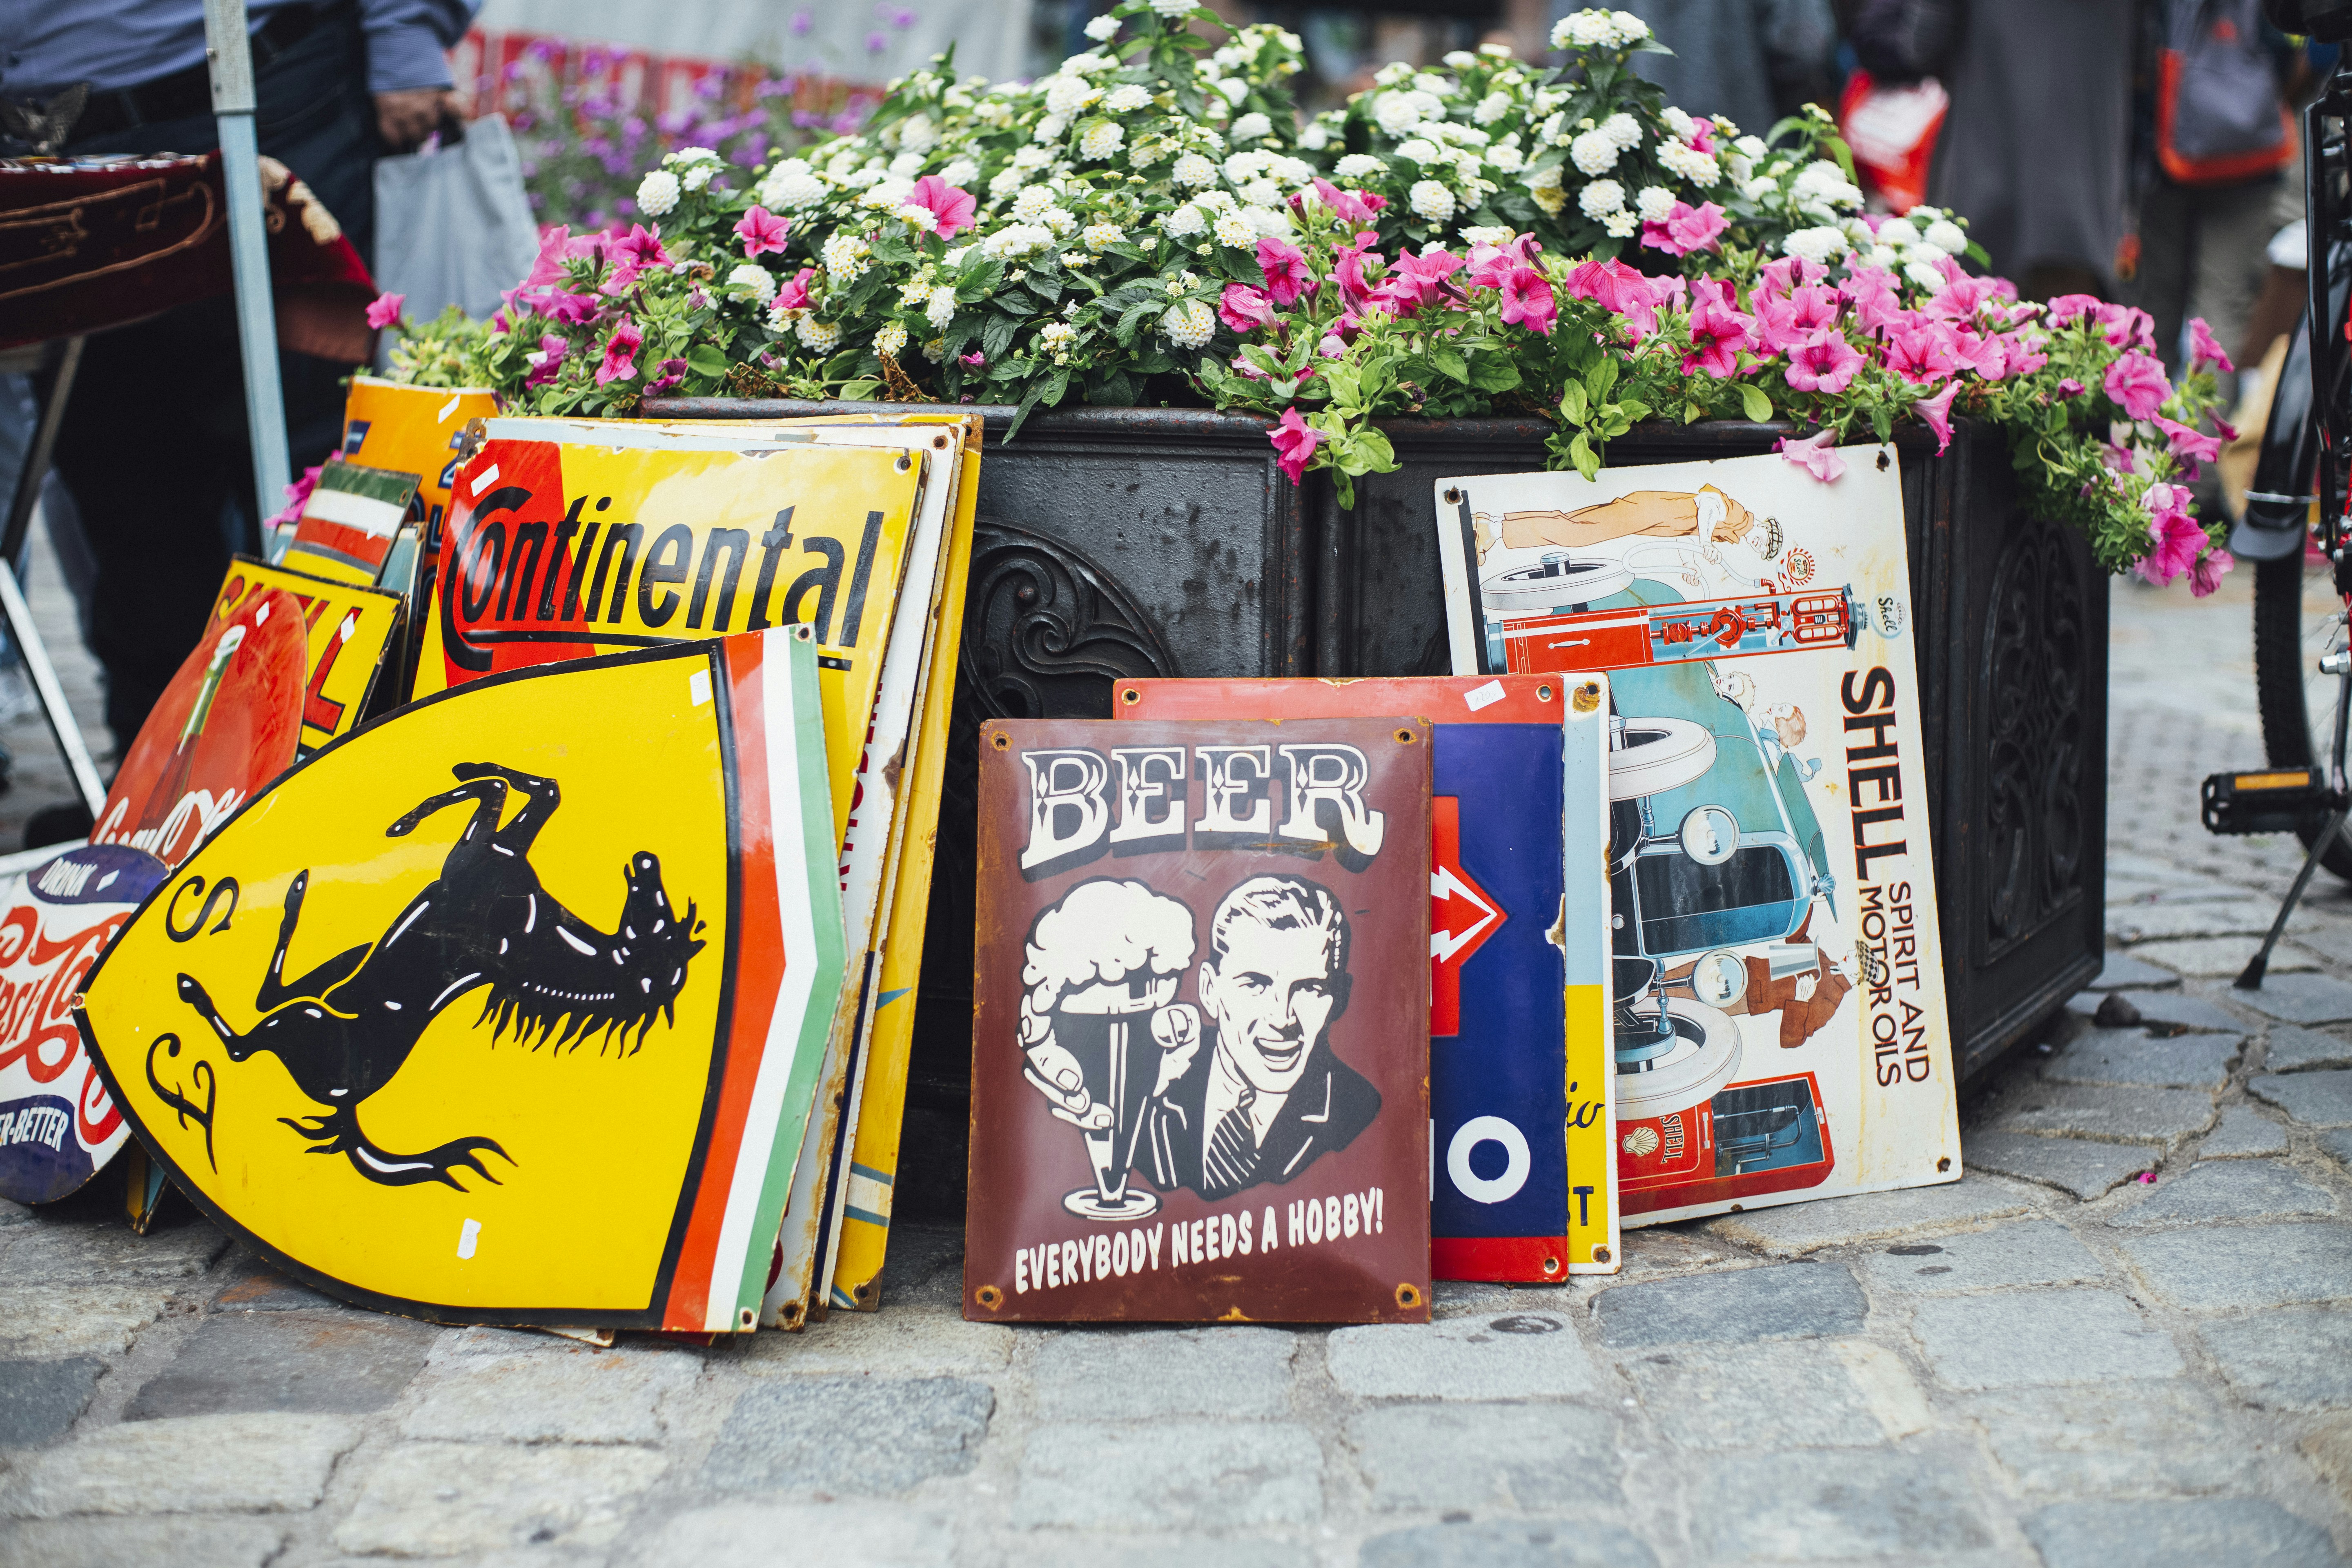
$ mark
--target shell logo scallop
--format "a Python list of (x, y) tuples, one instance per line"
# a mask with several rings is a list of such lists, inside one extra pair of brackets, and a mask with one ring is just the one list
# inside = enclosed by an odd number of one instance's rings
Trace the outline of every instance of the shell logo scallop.
[(122, 1113), (198, 1205), (304, 1279), (354, 1302), (446, 1321), (734, 1331), (756, 1308), (843, 963), (813, 640), (802, 627), (493, 676), (422, 702), (332, 742), (239, 811), (150, 897), (90, 976), (79, 1021)]
[(1622, 1142), (1626, 1152), (1637, 1158), (1645, 1157), (1654, 1152), (1659, 1146), (1660, 1137), (1656, 1130), (1649, 1127), (1636, 1127), (1626, 1134)]

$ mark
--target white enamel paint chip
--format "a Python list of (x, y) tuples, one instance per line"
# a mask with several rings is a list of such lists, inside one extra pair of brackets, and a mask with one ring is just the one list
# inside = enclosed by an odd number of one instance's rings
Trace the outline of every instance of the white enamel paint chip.
[(471, 1259), (476, 1254), (478, 1242), (482, 1227), (479, 1222), (470, 1217), (462, 1221), (460, 1235), (457, 1249), (457, 1257), (461, 1259)]
[(462, 395), (451, 397), (438, 411), (436, 416), (436, 424), (446, 424), (458, 410), (462, 402)]
[(707, 668), (694, 671), (689, 678), (689, 690), (692, 705), (698, 708), (708, 704), (711, 701), (712, 686), (710, 673)]
[(494, 463), (474, 480), (470, 489), (471, 495), (478, 499), (499, 476), (499, 468)]
[(1465, 701), (1470, 711), (1475, 712), (1503, 700), (1506, 694), (1500, 680), (1491, 680), (1465, 693)]

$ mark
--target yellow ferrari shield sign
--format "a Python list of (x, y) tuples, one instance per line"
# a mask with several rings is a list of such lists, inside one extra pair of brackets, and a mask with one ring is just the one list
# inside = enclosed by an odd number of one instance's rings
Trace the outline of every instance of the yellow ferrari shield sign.
[(360, 1302), (453, 1321), (732, 1330), (751, 1326), (789, 1179), (775, 1164), (780, 1128), (812, 1095), (843, 963), (812, 634), (797, 628), (565, 664), (475, 683), (347, 737), (297, 767), (223, 827), (145, 903), (89, 982), (80, 1025), (118, 1105), (206, 1210), (314, 1282)]

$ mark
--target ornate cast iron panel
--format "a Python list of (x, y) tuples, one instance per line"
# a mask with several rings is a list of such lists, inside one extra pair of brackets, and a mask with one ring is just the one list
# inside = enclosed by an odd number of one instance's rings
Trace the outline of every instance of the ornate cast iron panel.
[(2083, 673), (2084, 611), (2081, 584), (2058, 536), (2047, 528), (2019, 531), (1996, 566), (1987, 615), (1979, 697), (1989, 741), (1980, 788), (1983, 838), (1981, 921), (1988, 940), (1985, 961), (1994, 963), (2082, 900), (2085, 770), (2105, 759), (2084, 746)]

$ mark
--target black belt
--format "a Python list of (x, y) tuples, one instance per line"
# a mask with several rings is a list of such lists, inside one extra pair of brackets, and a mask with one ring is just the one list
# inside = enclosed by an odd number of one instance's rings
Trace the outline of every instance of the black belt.
[[(203, 64), (122, 89), (94, 91), (68, 136), (68, 143), (141, 126), (212, 114), (213, 107), (208, 68)], [(250, 37), (252, 66), (257, 76), (309, 36), (334, 9), (295, 5), (274, 12)]]

